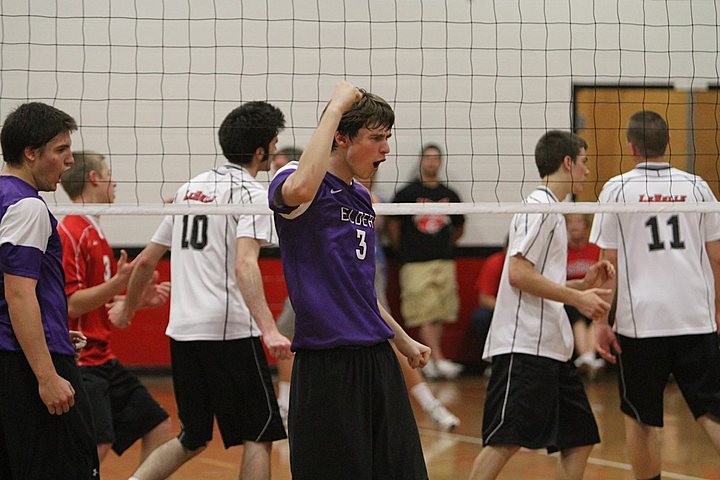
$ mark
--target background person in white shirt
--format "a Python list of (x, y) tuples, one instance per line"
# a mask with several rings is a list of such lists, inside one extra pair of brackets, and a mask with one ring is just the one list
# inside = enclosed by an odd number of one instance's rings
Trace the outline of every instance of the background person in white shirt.
[[(533, 449), (546, 448), (549, 452), (560, 451), (557, 478), (578, 479), (582, 477), (592, 446), (599, 441), (598, 429), (581, 380), (571, 359), (573, 348), (573, 335), (563, 304), (573, 305), (590, 318), (605, 314), (611, 306), (608, 302), (610, 291), (594, 288), (615, 274), (610, 262), (599, 262), (590, 268), (585, 278), (566, 283), (567, 253), (567, 233), (564, 216), (559, 214), (518, 214), (513, 217), (509, 233), (509, 245), (489, 334), (485, 345), (484, 358), (492, 358), (492, 371), (484, 407), (483, 430), (484, 447), (474, 462), (470, 480), (495, 478), (509, 459), (522, 447)], [(577, 135), (560, 131), (549, 131), (539, 139), (535, 152), (535, 160), (543, 183), (527, 198), (527, 203), (555, 203), (572, 193), (579, 193), (588, 172), (587, 143)]]
[[(621, 408), (624, 413), (627, 449), (635, 476), (640, 479), (660, 478), (661, 464), (658, 431), (663, 425), (663, 391), (671, 372), (696, 420), (708, 433), (716, 448), (720, 449), (720, 357), (717, 338), (718, 290), (720, 286), (720, 217), (713, 213), (652, 212), (645, 214), (598, 214), (593, 224), (591, 239), (603, 249), (600, 257), (612, 261), (620, 275), (608, 285), (617, 289), (617, 309), (614, 327), (610, 327), (606, 317), (596, 323), (598, 350), (605, 359), (613, 363), (618, 362)], [(672, 167), (664, 158), (669, 139), (668, 125), (660, 115), (651, 111), (640, 111), (631, 116), (627, 129), (628, 146), (637, 165), (634, 169), (607, 181), (600, 195), (600, 201), (606, 203), (655, 201), (670, 202), (716, 202), (715, 196), (702, 178)]]

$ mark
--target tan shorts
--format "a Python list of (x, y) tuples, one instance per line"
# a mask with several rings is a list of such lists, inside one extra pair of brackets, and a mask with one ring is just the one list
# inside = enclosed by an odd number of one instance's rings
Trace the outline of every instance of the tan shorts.
[(294, 336), (295, 318), (295, 313), (289, 298), (289, 297), (284, 300), (283, 308), (277, 319), (276, 324), (279, 333), (283, 335), (292, 341)]
[(402, 266), (399, 273), (399, 278), (401, 293), (401, 312), (407, 327), (414, 327), (435, 321), (456, 322), (459, 310), (459, 300), (456, 275), (456, 268), (454, 260), (432, 260), (432, 261), (409, 263)]

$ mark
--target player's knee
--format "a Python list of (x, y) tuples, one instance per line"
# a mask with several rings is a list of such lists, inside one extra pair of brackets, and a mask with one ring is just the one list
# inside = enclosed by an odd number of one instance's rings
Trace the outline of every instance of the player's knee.
[(171, 429), (172, 427), (170, 418), (167, 418), (164, 420), (153, 429), (153, 432), (157, 435), (163, 436), (168, 440), (171, 436)]
[(97, 450), (99, 461), (100, 459), (101, 463), (110, 450), (112, 446), (112, 444), (108, 443), (101, 443), (97, 445)]

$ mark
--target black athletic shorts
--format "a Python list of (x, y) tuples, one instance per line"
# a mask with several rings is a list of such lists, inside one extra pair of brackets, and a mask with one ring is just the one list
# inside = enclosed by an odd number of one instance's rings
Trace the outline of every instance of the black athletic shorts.
[(292, 375), (289, 412), (289, 428), (291, 471), (294, 480), (352, 479), (357, 480), (423, 480), (428, 479), (418, 431), (399, 364), (390, 343), (384, 342), (375, 346), (321, 350), (300, 350), (296, 352)]
[(488, 385), (483, 418), (483, 440), (485, 445), (517, 445), (531, 449), (545, 448), (549, 453), (570, 448), (594, 444), (600, 441), (597, 425), (586, 395), (583, 384), (573, 364), (537, 356), (515, 353), (493, 357), (491, 378)]
[(203, 446), (212, 439), (213, 418), (216, 419), (226, 448), (248, 441), (255, 442), (269, 442), (287, 438), (280, 415), (266, 358), (260, 339), (255, 337), (235, 340), (221, 341), (178, 341), (171, 339), (172, 368), (175, 394), (182, 430), (178, 438), (185, 447), (192, 451)]
[(118, 360), (114, 359), (102, 365), (80, 367), (82, 378), (91, 404), (97, 444), (112, 444), (112, 448), (119, 456), (136, 441), (144, 436), (169, 417), (164, 410), (154, 399), (133, 373), (129, 372)]
[(707, 334), (643, 338), (639, 339), (617, 335), (622, 352), (618, 357), (618, 382), (622, 412), (644, 424), (657, 427), (663, 427), (663, 393), (671, 372), (695, 418), (708, 414), (720, 419), (720, 352), (718, 348), (718, 336), (714, 333)]
[(0, 351), (0, 444), (0, 479), (27, 480), (86, 480), (99, 478), (99, 465), (89, 404), (79, 371), (72, 356), (51, 354), (52, 360), (58, 374), (71, 383), (75, 391), (74, 405), (67, 413), (60, 415), (51, 415), (39, 396), (37, 380), (22, 352)]

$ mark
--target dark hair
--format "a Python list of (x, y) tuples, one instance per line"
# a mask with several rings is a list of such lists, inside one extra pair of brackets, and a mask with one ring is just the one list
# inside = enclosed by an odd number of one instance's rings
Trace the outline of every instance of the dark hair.
[(72, 201), (81, 196), (89, 178), (90, 171), (94, 171), (101, 175), (103, 166), (104, 156), (94, 151), (81, 151), (77, 152), (73, 152), (74, 162), (72, 166), (61, 175), (61, 185)]
[(27, 146), (32, 149), (41, 148), (58, 135), (62, 133), (77, 130), (77, 124), (71, 116), (56, 108), (40, 102), (31, 102), (19, 106), (7, 116), (0, 132), (0, 142), (4, 159), (7, 164), (17, 167), (22, 166), (24, 162), (24, 150)]
[(278, 150), (274, 155), (281, 155), (286, 157), (290, 161), (299, 161), (301, 156), (302, 156), (303, 150), (297, 147), (285, 147)]
[(573, 133), (556, 130), (552, 130), (544, 134), (539, 140), (535, 149), (535, 159), (540, 177), (543, 178), (557, 171), (562, 164), (565, 157), (570, 156), (574, 164), (582, 148), (588, 149), (588, 143), (581, 137)]
[(668, 126), (665, 120), (658, 114), (652, 111), (639, 111), (632, 115), (629, 120), (626, 133), (628, 142), (636, 146), (643, 157), (649, 158), (664, 156), (669, 140)]
[[(372, 129), (379, 128), (391, 129), (393, 127), (395, 118), (393, 110), (385, 100), (374, 94), (367, 92), (363, 89), (359, 89), (363, 95), (362, 98), (353, 105), (350, 110), (344, 113), (338, 125), (337, 132), (348, 137), (349, 140), (354, 139), (362, 128)], [(337, 149), (337, 144), (333, 138), (332, 150)]]
[(432, 149), (436, 149), (439, 153), (442, 158), (443, 152), (439, 145), (434, 143), (428, 143), (423, 146), (421, 150), (420, 155), (421, 158), (426, 155), (427, 150)]
[(218, 135), (223, 154), (231, 163), (243, 165), (250, 163), (257, 148), (264, 148), (266, 159), (269, 154), (269, 146), (272, 141), (285, 126), (284, 115), (279, 109), (264, 101), (250, 101), (236, 108), (227, 115), (219, 128)]

